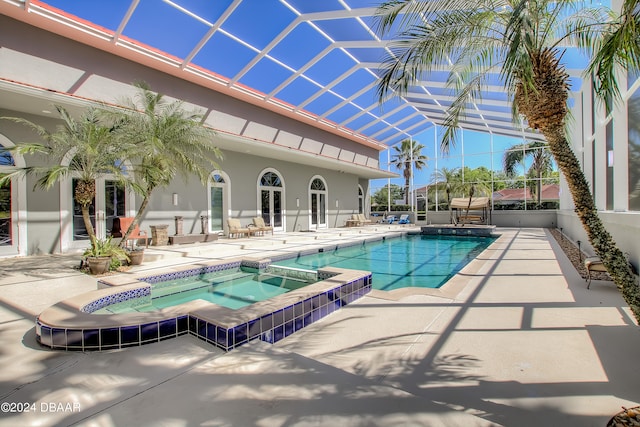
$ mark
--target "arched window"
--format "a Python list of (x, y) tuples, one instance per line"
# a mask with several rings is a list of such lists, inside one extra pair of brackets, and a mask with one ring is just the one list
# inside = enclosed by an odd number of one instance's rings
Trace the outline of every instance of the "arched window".
[(310, 228), (326, 228), (327, 226), (328, 209), (327, 202), (327, 187), (323, 178), (319, 176), (315, 176), (311, 180), (309, 187), (310, 211)]
[(278, 171), (271, 169), (266, 169), (261, 174), (258, 183), (258, 190), (259, 198), (258, 202), (260, 213), (266, 224), (272, 226), (275, 231), (281, 231), (285, 229), (284, 218), (284, 183), (282, 178)]
[(271, 171), (262, 175), (262, 177), (260, 183), (261, 186), (274, 187), (282, 187), (282, 181), (280, 177), (276, 172)]

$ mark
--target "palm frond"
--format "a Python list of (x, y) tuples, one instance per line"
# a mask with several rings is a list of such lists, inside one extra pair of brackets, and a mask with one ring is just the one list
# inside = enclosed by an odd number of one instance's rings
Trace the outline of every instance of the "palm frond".
[(596, 52), (587, 68), (587, 73), (594, 76), (594, 88), (600, 100), (604, 102), (611, 100), (620, 100), (621, 96), (616, 71), (620, 68), (636, 74), (640, 69), (640, 0), (626, 0), (623, 4), (621, 13), (618, 19), (611, 21)]

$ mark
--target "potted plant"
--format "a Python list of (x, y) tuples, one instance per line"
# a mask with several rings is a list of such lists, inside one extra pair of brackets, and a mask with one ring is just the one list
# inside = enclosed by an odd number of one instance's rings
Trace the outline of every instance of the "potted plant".
[(144, 248), (138, 247), (134, 248), (136, 249), (132, 249), (126, 252), (129, 259), (129, 264), (132, 265), (141, 265), (143, 261), (144, 255)]
[(90, 273), (94, 275), (106, 273), (110, 269), (113, 259), (117, 260), (117, 264), (119, 264), (121, 259), (129, 260), (129, 256), (125, 250), (112, 242), (112, 238), (108, 237), (107, 239), (96, 239), (94, 244), (83, 253), (86, 258), (87, 263), (89, 267)]

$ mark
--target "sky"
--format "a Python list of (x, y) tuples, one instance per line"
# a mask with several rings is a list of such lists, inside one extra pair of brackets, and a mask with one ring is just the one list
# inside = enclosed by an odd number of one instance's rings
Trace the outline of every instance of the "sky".
[[(459, 144), (444, 158), (438, 147), (442, 130), (429, 123), (410, 105), (404, 105), (396, 98), (378, 106), (376, 88), (377, 76), (370, 69), (353, 66), (379, 61), (386, 52), (378, 45), (360, 45), (360, 42), (372, 42), (378, 37), (370, 33), (376, 22), (369, 15), (357, 18), (346, 16), (340, 19), (316, 19), (290, 28), (298, 13), (321, 14), (325, 11), (370, 7), (380, 2), (372, 0), (246, 0), (232, 7), (233, 0), (141, 0), (122, 31), (123, 35), (179, 58), (189, 58), (196, 66), (205, 68), (256, 90), (381, 142), (391, 144), (399, 142), (410, 129), (424, 129), (413, 138), (425, 146), (424, 154), (429, 157), (426, 168), (415, 173), (414, 183), (416, 187), (430, 183), (435, 169), (484, 166), (492, 170), (501, 170), (503, 149), (523, 143), (521, 138), (512, 138), (471, 131), (462, 132)], [(43, 0), (47, 3), (115, 32), (129, 9), (132, 0), (112, 0), (108, 2), (65, 0)], [(586, 58), (574, 50), (568, 50), (564, 59), (574, 67), (582, 67)], [(230, 11), (223, 24), (207, 40), (206, 35), (226, 11)], [(380, 169), (387, 169), (389, 155), (384, 151), (380, 153)], [(331, 48), (335, 43), (359, 41), (354, 47)], [(430, 78), (446, 80), (446, 73), (432, 72)], [(372, 188), (378, 188), (388, 183), (384, 180), (373, 180)], [(507, 100), (503, 93), (493, 93), (501, 100)], [(391, 181), (404, 186), (402, 177)], [(202, 40), (206, 40), (201, 49), (195, 49)], [(505, 112), (511, 112), (510, 107), (504, 105)], [(173, 31), (157, 31), (168, 27)]]
[[(416, 136), (413, 140), (426, 147), (421, 153), (428, 157), (426, 168), (414, 171), (414, 187), (418, 188), (432, 182), (432, 176), (436, 170), (444, 168), (454, 169), (465, 166), (473, 169), (484, 165), (488, 170), (502, 171), (502, 161), (504, 150), (516, 145), (523, 143), (523, 139), (474, 131), (464, 130), (460, 132), (457, 145), (450, 148), (449, 155), (443, 155), (440, 149), (440, 141), (443, 131), (442, 127), (433, 127)], [(380, 168), (387, 170), (389, 157), (393, 160), (394, 149), (393, 148), (380, 152)], [(389, 183), (387, 179), (371, 180), (372, 193)], [(404, 179), (401, 172), (391, 165), (389, 170), (399, 174), (400, 178), (390, 179), (391, 183), (404, 186)], [(527, 162), (521, 168), (522, 174), (528, 166)], [(465, 157), (461, 156), (464, 149)]]

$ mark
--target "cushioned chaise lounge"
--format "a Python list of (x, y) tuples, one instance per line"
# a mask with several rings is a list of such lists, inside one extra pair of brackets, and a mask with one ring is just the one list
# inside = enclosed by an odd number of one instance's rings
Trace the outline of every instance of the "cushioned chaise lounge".
[(264, 219), (261, 217), (257, 217), (253, 218), (253, 224), (249, 226), (255, 231), (264, 234), (265, 232), (269, 232), (273, 235), (273, 227), (271, 226), (266, 225)]
[(366, 218), (364, 214), (357, 214), (357, 217), (360, 222), (361, 225), (368, 225), (373, 223), (373, 221), (369, 219)]
[(255, 230), (253, 231), (246, 227), (242, 227), (239, 219), (231, 218), (227, 220), (229, 231), (228, 233), (230, 238), (234, 236), (239, 237), (242, 235), (250, 236), (251, 234), (255, 234)]

